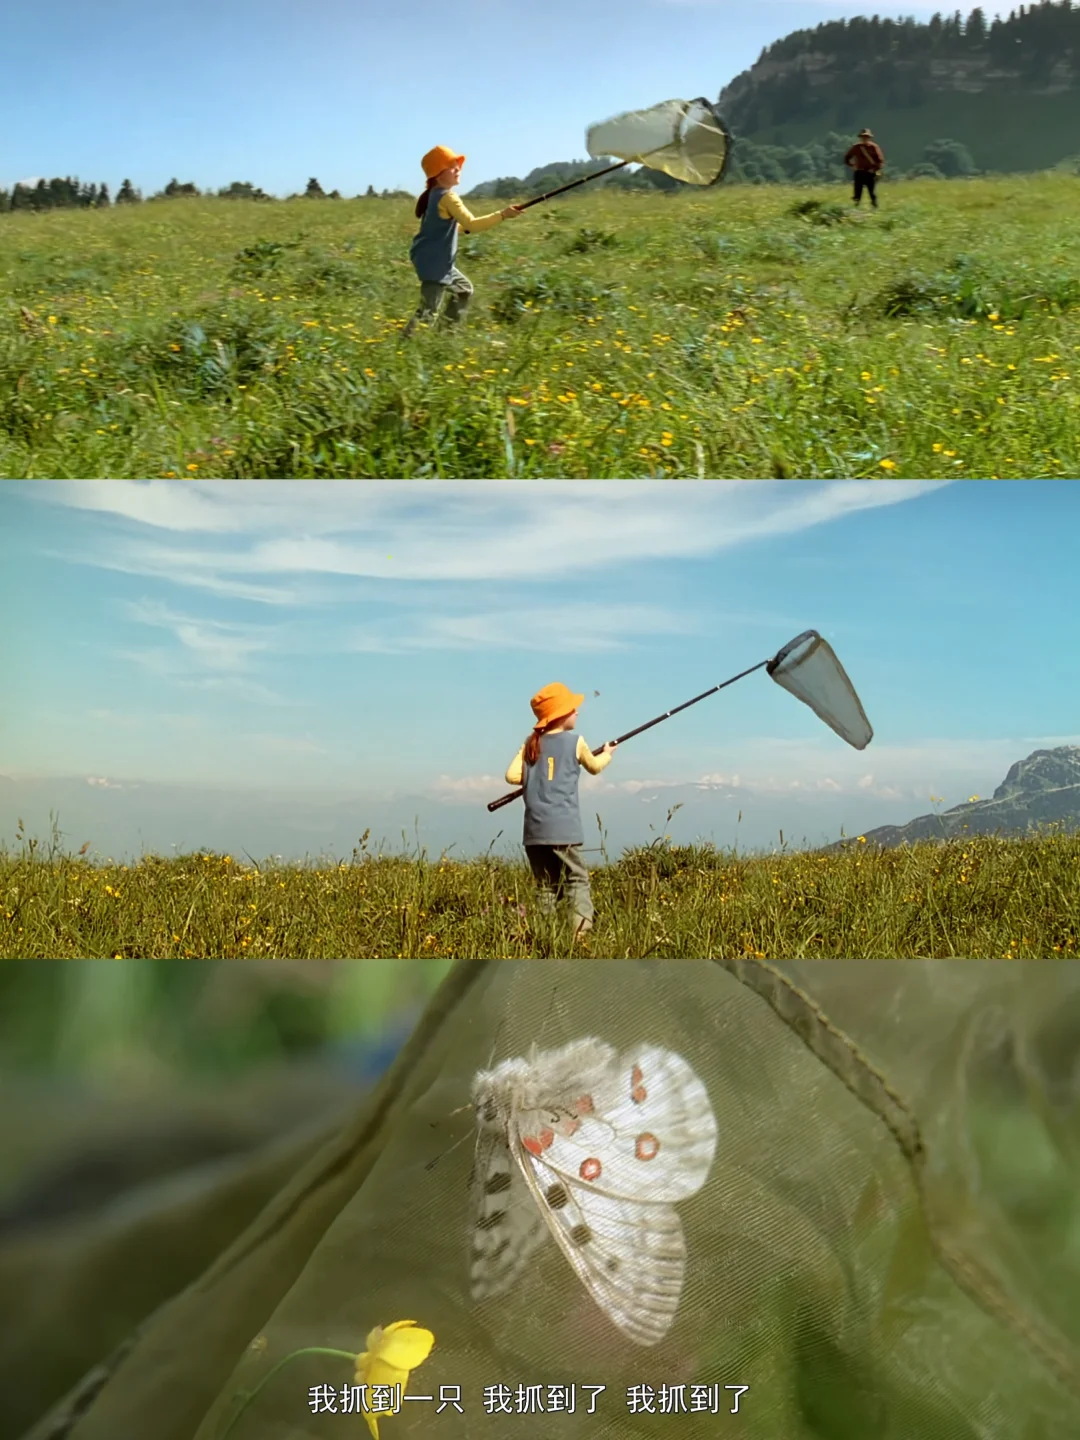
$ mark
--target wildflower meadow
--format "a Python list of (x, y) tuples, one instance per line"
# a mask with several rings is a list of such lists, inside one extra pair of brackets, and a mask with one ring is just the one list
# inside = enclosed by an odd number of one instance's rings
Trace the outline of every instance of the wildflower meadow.
[[(880, 210), (855, 209), (841, 187), (731, 185), (666, 194), (597, 190), (538, 207), (489, 233), (462, 239), (458, 262), (477, 288), (467, 327), (401, 334), (419, 296), (407, 251), (416, 226), (409, 203), (390, 199), (260, 201), (190, 198), (97, 209), (0, 216), (0, 474), (13, 477), (592, 477), (1045, 477), (1075, 474), (1080, 463), (1080, 418), (1074, 368), (1080, 357), (1080, 280), (1075, 249), (1080, 193), (1075, 175), (1050, 173), (946, 182), (928, 179), (883, 184)], [(472, 202), (478, 214), (501, 202)]]
[(838, 852), (788, 851), (745, 856), (704, 845), (678, 847), (662, 837), (593, 870), (592, 887), (597, 913), (595, 930), (575, 944), (567, 917), (541, 914), (527, 863), (490, 856), (469, 860), (369, 853), (364, 835), (348, 861), (321, 859), (302, 864), (265, 863), (206, 851), (168, 859), (149, 855), (128, 865), (63, 852), (56, 830), (46, 847), (19, 832), (15, 848), (0, 847), (0, 956), (11, 958), (432, 958), (730, 958), (1080, 958), (1080, 834), (1049, 830), (1020, 839), (979, 836), (882, 851), (858, 841)]

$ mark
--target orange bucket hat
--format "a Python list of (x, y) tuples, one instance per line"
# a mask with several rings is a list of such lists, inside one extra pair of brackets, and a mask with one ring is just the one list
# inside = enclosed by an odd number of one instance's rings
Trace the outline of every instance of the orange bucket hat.
[(559, 719), (563, 719), (579, 708), (585, 698), (583, 694), (574, 694), (563, 684), (557, 682), (543, 688), (531, 700), (531, 707), (537, 721), (534, 730), (541, 730)]
[(436, 146), (423, 156), (421, 163), (425, 176), (429, 179), (433, 179), (443, 170), (457, 164), (464, 164), (466, 157), (445, 146)]

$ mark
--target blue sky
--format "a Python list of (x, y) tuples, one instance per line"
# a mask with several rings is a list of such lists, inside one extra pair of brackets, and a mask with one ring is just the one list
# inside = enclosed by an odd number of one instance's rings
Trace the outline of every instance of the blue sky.
[[(1074, 482), (387, 482), (9, 481), (0, 483), (0, 569), (7, 598), (6, 711), (0, 709), (0, 776), (40, 784), (74, 776), (88, 799), (139, 786), (138, 824), (160, 844), (192, 841), (161, 785), (267, 797), (289, 791), (298, 803), (366, 795), (391, 838), (411, 827), (415, 811), (468, 852), (485, 847), (500, 829), (520, 838), (520, 806), (489, 816), (483, 805), (506, 790), (501, 774), (532, 723), (529, 697), (555, 679), (587, 694), (580, 729), (595, 746), (770, 655), (805, 628), (821, 630), (845, 664), (877, 733), (864, 753), (850, 748), (761, 672), (626, 745), (603, 777), (583, 780), (583, 811), (610, 810), (620, 844), (643, 833), (668, 800), (691, 800), (683, 824), (723, 841), (740, 808), (754, 844), (779, 827), (823, 837), (926, 813), (933, 793), (951, 805), (999, 784), (1009, 764), (1043, 745), (1080, 742), (1073, 588), (1080, 489)], [(262, 854), (301, 844), (279, 816)], [(112, 847), (138, 844), (131, 820), (108, 831)]]
[[(763, 47), (795, 29), (882, 9), (878, 5), (791, 0), (545, 0), (457, 0), (452, 6), (433, 0), (156, 0), (42, 0), (21, 4), (0, 6), (0, 52), (9, 58), (0, 97), (0, 185), (69, 173), (116, 189), (126, 176), (148, 196), (174, 177), (210, 189), (243, 179), (281, 196), (302, 189), (311, 175), (348, 196), (375, 188), (420, 188), (419, 157), (434, 144), (451, 144), (469, 156), (462, 188), (500, 175), (521, 175), (553, 160), (583, 158), (585, 128), (606, 116), (673, 98), (716, 97), (724, 85), (755, 61)], [(935, 5), (909, 3), (881, 13), (929, 18)]]

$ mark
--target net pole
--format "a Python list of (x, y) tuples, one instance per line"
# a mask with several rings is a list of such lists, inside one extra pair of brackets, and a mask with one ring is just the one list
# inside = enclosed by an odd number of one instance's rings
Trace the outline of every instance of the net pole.
[(624, 160), (606, 168), (589, 174), (551, 191), (529, 200), (516, 208), (523, 210), (568, 191), (592, 180), (614, 172), (633, 162), (628, 160)]
[[(770, 664), (772, 657), (745, 670), (666, 712), (620, 736), (610, 743), (621, 744), (671, 717), (756, 671)], [(487, 804), (488, 811), (493, 812), (517, 799), (524, 793), (523, 788), (519, 788)]]

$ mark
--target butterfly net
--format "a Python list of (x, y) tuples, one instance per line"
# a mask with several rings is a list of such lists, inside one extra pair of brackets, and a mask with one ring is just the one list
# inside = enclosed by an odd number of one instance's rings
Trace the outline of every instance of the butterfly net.
[(642, 164), (693, 185), (711, 185), (722, 179), (728, 163), (731, 137), (721, 116), (707, 100), (700, 98), (692, 101), (670, 100), (645, 110), (626, 113), (590, 127), (585, 138), (589, 156), (596, 159), (612, 157)]
[(872, 738), (873, 732), (854, 687), (830, 645), (816, 631), (808, 631), (792, 640), (768, 664), (767, 673), (782, 687), (811, 708), (821, 719), (854, 748), (864, 749)]
[[(405, 1380), (400, 1412), (378, 1421), (381, 1438), (737, 1436), (789, 1440), (1064, 1440), (1080, 1430), (1080, 967), (1019, 962), (816, 962), (781, 965), (747, 962), (466, 962), (452, 971), (379, 1089), (300, 1171), (201, 1279), (153, 1317), (73, 1427), (40, 1426), (33, 1436), (101, 1440), (153, 1435), (156, 1440), (319, 1440), (369, 1434), (364, 1415), (349, 1412), (353, 1364), (315, 1348), (363, 1352), (372, 1327), (412, 1319), (435, 1335), (434, 1349)], [(484, 1102), (468, 1110), (474, 1074), (530, 1052), (541, 1048), (532, 1072), (519, 1067), (513, 1085), (563, 1132), (538, 1148), (539, 1191), (503, 1183), (511, 1152), (474, 1144)], [(621, 1316), (667, 1312), (667, 1329), (642, 1345), (617, 1325), (567, 1257), (573, 1249), (616, 1261), (641, 1300)], [(554, 1181), (549, 1167), (588, 1152), (621, 1196), (601, 1202), (585, 1177)], [(509, 1263), (503, 1241), (527, 1250), (510, 1287), (476, 1301), (469, 1283), (479, 1253), (488, 1280)], [(578, 1235), (564, 1250), (528, 1210), (540, 1206)], [(543, 1058), (571, 1042), (592, 1039), (567, 1070)], [(483, 1187), (475, 1210), (468, 1177), (479, 1157)], [(607, 1045), (619, 1059), (588, 1073)], [(643, 1170), (665, 1158), (655, 1185)]]

